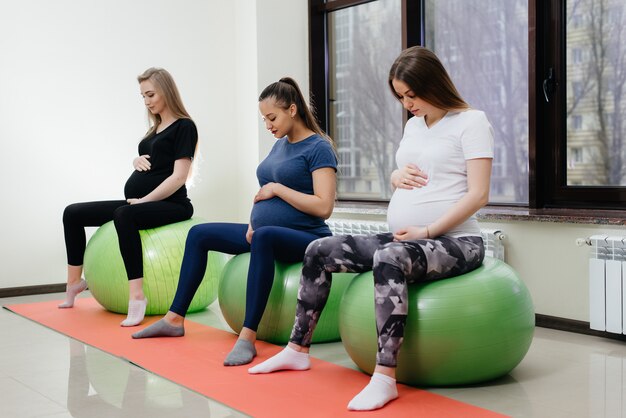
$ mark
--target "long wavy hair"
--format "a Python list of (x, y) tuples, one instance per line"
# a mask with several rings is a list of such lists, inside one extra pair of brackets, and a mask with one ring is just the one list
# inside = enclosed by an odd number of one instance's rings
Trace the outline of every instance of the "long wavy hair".
[[(139, 83), (148, 80), (152, 82), (157, 91), (164, 99), (167, 106), (175, 118), (179, 119), (183, 118), (192, 119), (185, 108), (176, 85), (170, 73), (164, 69), (155, 67), (150, 67), (137, 77)], [(148, 109), (147, 112), (150, 122), (150, 127), (144, 138), (148, 137), (154, 133), (161, 122), (161, 117), (157, 114), (152, 114)]]
[(269, 85), (262, 91), (258, 99), (259, 102), (269, 98), (273, 98), (277, 106), (286, 110), (293, 104), (295, 104), (298, 115), (307, 128), (324, 138), (332, 145), (334, 150), (336, 146), (332, 138), (325, 133), (319, 125), (315, 116), (315, 111), (313, 106), (307, 103), (296, 81), (289, 77), (283, 77), (280, 80)]
[(406, 83), (417, 97), (440, 109), (447, 110), (460, 110), (470, 108), (469, 104), (462, 98), (445, 68), (437, 56), (429, 49), (419, 46), (414, 46), (403, 51), (394, 62), (391, 67), (388, 80), (389, 86), (394, 96), (400, 99), (394, 89), (392, 82), (395, 79)]

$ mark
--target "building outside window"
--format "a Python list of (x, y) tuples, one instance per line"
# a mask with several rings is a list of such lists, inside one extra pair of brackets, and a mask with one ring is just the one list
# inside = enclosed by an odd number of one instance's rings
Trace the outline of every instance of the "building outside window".
[[(568, 0), (566, 11), (566, 43), (573, 55), (566, 58), (567, 82), (573, 93), (567, 97), (567, 110), (569, 119), (567, 135), (567, 145), (570, 155), (576, 155), (580, 151), (582, 163), (582, 146), (589, 150), (589, 161), (584, 164), (567, 165), (567, 183), (588, 186), (613, 186), (626, 185), (624, 158), (626, 154), (626, 127), (623, 123), (626, 106), (626, 101), (622, 98), (626, 81), (626, 23), (623, 19), (625, 4), (622, 0)], [(587, 17), (582, 24), (578, 24), (573, 17), (580, 13)], [(586, 61), (581, 60), (583, 56), (594, 57)]]

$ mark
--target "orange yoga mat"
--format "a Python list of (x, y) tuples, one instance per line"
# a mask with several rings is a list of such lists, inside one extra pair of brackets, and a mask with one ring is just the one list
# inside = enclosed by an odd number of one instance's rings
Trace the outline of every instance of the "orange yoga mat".
[[(495, 418), (503, 415), (412, 387), (399, 385), (399, 397), (382, 409), (364, 413), (347, 411), (347, 402), (369, 382), (369, 375), (314, 358), (310, 371), (290, 371), (261, 375), (251, 375), (246, 372), (249, 366), (225, 367), (221, 363), (236, 341), (237, 335), (186, 320), (186, 335), (181, 338), (161, 338), (133, 340), (130, 335), (159, 318), (151, 317), (140, 327), (123, 328), (118, 325), (124, 316), (106, 311), (93, 298), (78, 299), (74, 309), (58, 309), (56, 301), (12, 305), (5, 308), (77, 340), (129, 361), (147, 370), (254, 417), (362, 417)], [(257, 341), (258, 355), (252, 366), (283, 349), (279, 346)]]

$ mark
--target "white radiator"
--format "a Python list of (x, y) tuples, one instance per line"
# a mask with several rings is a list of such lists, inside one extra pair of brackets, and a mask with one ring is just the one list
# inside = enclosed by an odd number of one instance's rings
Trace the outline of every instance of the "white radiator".
[[(374, 221), (331, 220), (326, 221), (333, 233), (337, 235), (346, 235), (375, 234), (389, 232), (388, 224), (386, 222)], [(505, 236), (500, 230), (486, 229), (482, 229), (481, 232), (485, 247), (485, 255), (491, 257), (504, 261), (504, 246), (503, 242)]]
[(626, 334), (626, 237), (599, 235), (593, 235), (585, 241), (592, 246), (589, 264), (590, 329), (622, 334)]

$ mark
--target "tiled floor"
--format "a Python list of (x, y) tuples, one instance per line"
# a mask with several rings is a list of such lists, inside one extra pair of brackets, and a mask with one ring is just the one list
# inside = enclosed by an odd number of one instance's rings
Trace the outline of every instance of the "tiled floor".
[[(240, 417), (245, 415), (143, 370), (129, 363), (57, 333), (5, 310), (0, 310), (0, 417), (14, 418), (31, 417), (169, 417)], [(532, 346), (522, 363), (508, 376), (488, 384), (459, 388), (429, 389), (442, 395), (515, 417), (578, 418), (626, 418), (626, 343), (611, 340), (537, 328)], [(339, 343), (314, 345), (312, 352), (314, 356), (349, 367), (355, 367)], [(215, 303), (206, 312), (190, 315), (191, 320), (228, 329), (219, 313), (219, 309)], [(62, 294), (0, 299), (2, 305), (62, 298)]]

